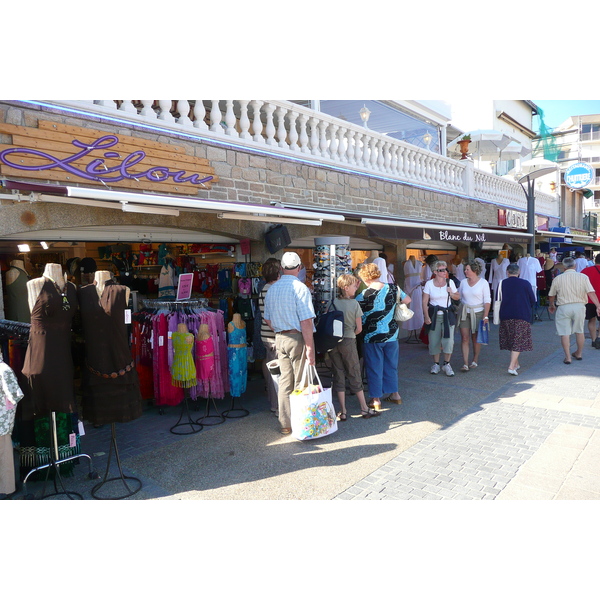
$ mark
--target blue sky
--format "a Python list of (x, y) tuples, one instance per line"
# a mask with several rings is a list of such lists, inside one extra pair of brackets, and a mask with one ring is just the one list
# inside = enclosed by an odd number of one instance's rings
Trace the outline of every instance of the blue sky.
[[(531, 100), (544, 111), (544, 122), (550, 128), (556, 128), (570, 116), (594, 114), (600, 114), (600, 100)], [(534, 123), (536, 130), (539, 129), (539, 119), (534, 116)]]

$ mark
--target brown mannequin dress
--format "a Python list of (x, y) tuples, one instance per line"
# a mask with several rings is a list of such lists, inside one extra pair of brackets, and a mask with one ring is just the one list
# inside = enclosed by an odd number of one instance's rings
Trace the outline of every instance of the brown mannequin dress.
[(62, 295), (53, 282), (46, 278), (32, 311), (28, 346), (22, 370), (23, 375), (27, 378), (27, 392), (23, 404), (23, 417), (27, 419), (36, 416), (47, 416), (49, 412), (76, 413), (76, 408), (73, 381), (74, 371), (71, 348), (71, 323), (78, 307), (76, 287), (67, 281), (66, 290), (66, 304)]
[(78, 289), (85, 345), (85, 367), (82, 373), (83, 417), (95, 425), (132, 421), (142, 415), (142, 400), (137, 373), (134, 366), (132, 354), (128, 342), (128, 337), (124, 314), (127, 307), (126, 302), (127, 287), (107, 280), (100, 299), (94, 283)]

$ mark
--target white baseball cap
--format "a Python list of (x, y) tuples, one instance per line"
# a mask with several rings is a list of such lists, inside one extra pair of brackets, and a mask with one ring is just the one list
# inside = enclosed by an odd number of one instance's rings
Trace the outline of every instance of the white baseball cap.
[(285, 252), (281, 259), (281, 265), (283, 269), (289, 270), (294, 269), (301, 264), (301, 260), (297, 253), (293, 252)]

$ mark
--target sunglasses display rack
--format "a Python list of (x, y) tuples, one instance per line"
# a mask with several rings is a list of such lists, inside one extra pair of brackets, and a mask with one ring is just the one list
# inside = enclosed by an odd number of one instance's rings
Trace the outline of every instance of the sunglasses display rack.
[(352, 272), (352, 261), (348, 237), (324, 237), (315, 239), (315, 248), (313, 252), (313, 305), (317, 316), (327, 311), (331, 301), (335, 300), (337, 288), (336, 281), (340, 275)]

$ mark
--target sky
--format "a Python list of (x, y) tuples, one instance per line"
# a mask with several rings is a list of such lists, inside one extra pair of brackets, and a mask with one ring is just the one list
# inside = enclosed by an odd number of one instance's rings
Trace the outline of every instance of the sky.
[[(544, 111), (544, 121), (547, 127), (551, 128), (555, 128), (562, 124), (568, 117), (573, 116), (595, 114), (600, 114), (600, 100), (531, 100)], [(539, 125), (539, 120), (534, 117), (534, 125)]]

